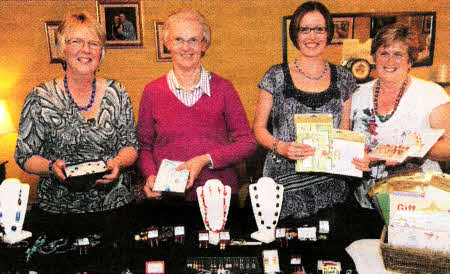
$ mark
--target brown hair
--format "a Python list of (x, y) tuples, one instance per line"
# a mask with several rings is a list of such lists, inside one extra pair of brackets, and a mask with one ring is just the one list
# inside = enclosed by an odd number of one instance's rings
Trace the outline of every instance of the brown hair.
[(376, 54), (377, 50), (381, 47), (387, 47), (391, 45), (396, 42), (402, 42), (408, 47), (407, 51), (408, 55), (408, 61), (412, 64), (417, 60), (418, 56), (417, 38), (408, 26), (400, 23), (388, 25), (378, 31), (372, 43), (371, 48), (371, 54), (374, 60), (376, 60)]
[(322, 4), (318, 2), (310, 1), (311, 2), (306, 2), (299, 6), (292, 16), (291, 21), (289, 27), (289, 32), (290, 38), (292, 42), (297, 49), (299, 48), (297, 40), (298, 39), (298, 35), (300, 28), (300, 23), (303, 18), (306, 14), (310, 12), (317, 11), (324, 17), (325, 21), (325, 25), (327, 33), (327, 43), (330, 44), (334, 34), (334, 26), (331, 15), (328, 9)]
[(100, 63), (103, 61), (106, 55), (105, 48), (106, 34), (104, 28), (95, 20), (86, 13), (84, 12), (80, 12), (78, 13), (74, 13), (68, 14), (60, 24), (58, 28), (56, 36), (57, 40), (56, 47), (60, 57), (64, 58), (63, 52), (65, 48), (67, 39), (66, 35), (72, 30), (79, 28), (85, 28), (94, 32), (97, 36), (101, 45), (102, 52), (100, 59)]

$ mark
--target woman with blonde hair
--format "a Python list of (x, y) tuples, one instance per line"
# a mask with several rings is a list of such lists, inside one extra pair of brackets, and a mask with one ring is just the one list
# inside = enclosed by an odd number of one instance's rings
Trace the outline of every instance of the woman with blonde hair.
[[(124, 212), (126, 206), (132, 202), (133, 196), (131, 190), (132, 179), (130, 169), (137, 158), (138, 143), (131, 104), (125, 89), (119, 82), (96, 76), (96, 72), (105, 55), (105, 32), (97, 21), (84, 12), (68, 14), (57, 30), (57, 47), (64, 62), (64, 75), (58, 78), (34, 87), (27, 97), (22, 110), (15, 154), (16, 163), (25, 171), (40, 177), (37, 190), (37, 200), (34, 210), (42, 224), (42, 229), (48, 231), (51, 227), (51, 234), (91, 232), (97, 230), (105, 233), (105, 242), (115, 242), (121, 234), (121, 226), (126, 216)], [(86, 189), (80, 189), (66, 177), (65, 168), (70, 165), (94, 161), (102, 160), (106, 163), (108, 172), (101, 178), (93, 182), (95, 185)]]

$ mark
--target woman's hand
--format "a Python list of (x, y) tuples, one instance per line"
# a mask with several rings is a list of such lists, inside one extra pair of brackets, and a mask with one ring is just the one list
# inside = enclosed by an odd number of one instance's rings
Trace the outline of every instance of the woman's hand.
[(184, 170), (188, 170), (189, 172), (189, 178), (186, 186), (186, 190), (192, 187), (195, 181), (204, 167), (208, 165), (210, 162), (209, 156), (205, 154), (203, 155), (194, 157), (187, 161), (182, 164), (176, 168), (177, 171)]
[(294, 160), (303, 160), (310, 156), (314, 155), (315, 151), (315, 148), (311, 147), (311, 146), (300, 143), (294, 142), (287, 143), (279, 141), (277, 145), (277, 153), (289, 159)]
[(147, 179), (143, 190), (144, 190), (146, 197), (149, 198), (161, 199), (161, 192), (153, 191), (154, 184), (156, 179), (156, 176), (154, 175), (150, 175)]
[(364, 172), (365, 170), (366, 172), (370, 171), (370, 164), (372, 163), (372, 159), (368, 154), (367, 149), (364, 153), (363, 159), (358, 158), (354, 158), (352, 161), (352, 163), (355, 167), (357, 169)]
[(51, 170), (54, 175), (57, 179), (61, 181), (65, 181), (66, 180), (66, 176), (65, 176), (63, 171), (66, 167), (66, 165), (64, 161), (59, 159), (60, 160), (57, 160), (53, 163), (52, 170)]
[(121, 166), (119, 161), (115, 159), (111, 159), (113, 160), (108, 160), (107, 165), (107, 170), (111, 171), (111, 172), (105, 175), (100, 179), (99, 179), (95, 182), (98, 184), (108, 184), (112, 182), (117, 179), (118, 179), (119, 175), (120, 166)]

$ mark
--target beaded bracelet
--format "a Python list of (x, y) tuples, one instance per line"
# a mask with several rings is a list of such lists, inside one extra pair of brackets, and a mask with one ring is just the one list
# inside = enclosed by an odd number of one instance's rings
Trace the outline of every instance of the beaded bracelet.
[(54, 161), (50, 161), (48, 165), (48, 168), (49, 174), (52, 174), (53, 172), (52, 168), (54, 164)]
[(272, 148), (272, 153), (273, 151), (272, 157), (275, 162), (279, 163), (281, 161), (278, 156), (277, 147), (279, 141), (277, 140), (276, 140), (273, 145)]

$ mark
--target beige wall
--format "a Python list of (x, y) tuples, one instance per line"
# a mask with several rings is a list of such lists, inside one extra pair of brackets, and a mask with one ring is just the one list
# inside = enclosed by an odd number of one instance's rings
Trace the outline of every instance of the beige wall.
[[(130, 49), (108, 49), (106, 59), (100, 69), (99, 75), (120, 80), (127, 89), (137, 115), (140, 97), (145, 84), (168, 71), (171, 63), (155, 62), (154, 20), (166, 18), (170, 11), (183, 6), (194, 7), (206, 15), (212, 27), (212, 44), (203, 61), (205, 67), (232, 81), (237, 89), (246, 110), (249, 121), (253, 120), (257, 95), (256, 86), (269, 66), (282, 62), (282, 17), (292, 13), (303, 1), (214, 1), (142, 1), (143, 47)], [(61, 20), (67, 12), (84, 10), (92, 14), (97, 14), (96, 1), (0, 1), (0, 16), (2, 23), (0, 38), (0, 99), (6, 100), (15, 125), (18, 125), (21, 108), (25, 97), (33, 86), (62, 75), (63, 72), (59, 64), (50, 64), (44, 22)], [(385, 0), (381, 1), (367, 0), (323, 1), (333, 13), (431, 11), (437, 12), (437, 25), (435, 55), (433, 67), (414, 68), (412, 74), (427, 79), (432, 70), (436, 69), (438, 64), (449, 64), (449, 14), (450, 8), (446, 0)], [(7, 177), (17, 177), (24, 182), (31, 183), (34, 190), (37, 177), (24, 174), (14, 162), (13, 155), (17, 134), (0, 137), (0, 162), (8, 160)], [(340, 62), (341, 46), (328, 46), (326, 56), (329, 61), (336, 63)]]

